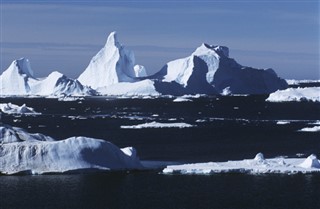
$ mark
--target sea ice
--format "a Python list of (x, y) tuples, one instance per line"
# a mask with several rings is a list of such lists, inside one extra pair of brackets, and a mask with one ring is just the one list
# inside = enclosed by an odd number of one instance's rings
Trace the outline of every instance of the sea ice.
[(126, 129), (134, 129), (151, 128), (188, 128), (193, 127), (195, 126), (185, 123), (161, 123), (153, 121), (153, 122), (141, 124), (135, 125), (122, 125), (121, 128)]
[(230, 173), (228, 172), (237, 173), (264, 174), (269, 173), (282, 173), (286, 174), (303, 173), (320, 172), (320, 165), (319, 161), (315, 155), (311, 155), (307, 158), (286, 158), (282, 157), (276, 158), (265, 159), (262, 153), (258, 153), (254, 159), (249, 159), (237, 161), (217, 162), (200, 163), (179, 165), (171, 165), (166, 167), (163, 171), (163, 173), (168, 174), (172, 174), (176, 173), (183, 174), (203, 174), (226, 173)]
[(320, 126), (316, 126), (312, 127), (306, 127), (299, 130), (301, 132), (320, 132)]
[(42, 113), (35, 112), (33, 108), (29, 107), (24, 104), (21, 106), (16, 105), (11, 103), (0, 103), (0, 110), (5, 113), (8, 114), (23, 114), (28, 115), (40, 114)]

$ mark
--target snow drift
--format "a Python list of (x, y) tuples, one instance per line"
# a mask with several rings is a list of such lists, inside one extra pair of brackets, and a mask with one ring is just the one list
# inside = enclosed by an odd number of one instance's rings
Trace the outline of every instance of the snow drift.
[(0, 129), (1, 136), (0, 141), (0, 173), (7, 174), (13, 174), (23, 172), (33, 174), (40, 174), (52, 172), (57, 173), (80, 171), (101, 170), (118, 170), (139, 169), (143, 168), (137, 156), (134, 148), (130, 147), (121, 149), (109, 142), (102, 140), (84, 137), (72, 137), (59, 141), (57, 141), (50, 137), (40, 134), (30, 134), (22, 129), (8, 126), (2, 126)]
[(77, 96), (84, 96), (95, 95), (95, 91), (89, 88), (82, 85), (79, 81), (68, 78), (64, 75), (60, 73), (55, 71), (51, 73), (48, 77), (41, 79), (36, 78), (33, 76), (33, 72), (30, 66), (28, 59), (23, 58), (13, 61), (9, 68), (3, 72), (0, 76), (0, 95), (14, 95), (23, 96), (27, 95), (50, 96), (68, 95)]
[(193, 164), (175, 165), (171, 165), (166, 167), (163, 171), (163, 173), (168, 174), (176, 173), (183, 174), (203, 174), (226, 173), (230, 172), (235, 173), (247, 173), (254, 174), (277, 173), (283, 173), (287, 174), (300, 173), (305, 173), (320, 172), (320, 165), (319, 161), (315, 155), (311, 155), (307, 158), (285, 158), (281, 157), (277, 158), (265, 159), (262, 153), (258, 153), (254, 159), (250, 159), (238, 161), (219, 162), (197, 163)]

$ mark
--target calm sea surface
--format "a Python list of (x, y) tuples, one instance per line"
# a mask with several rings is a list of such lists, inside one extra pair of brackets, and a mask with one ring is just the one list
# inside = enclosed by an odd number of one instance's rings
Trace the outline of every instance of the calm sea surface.
[[(229, 97), (193, 98), (191, 102), (173, 102), (173, 98), (140, 99), (89, 98), (76, 101), (60, 101), (53, 99), (29, 98), (1, 98), (0, 103), (9, 102), (20, 105), (27, 104), (43, 114), (35, 116), (13, 116), (5, 115), (1, 118), (3, 123), (24, 128), (32, 133), (37, 132), (52, 136), (57, 139), (63, 139), (72, 136), (86, 136), (108, 140), (120, 147), (131, 146), (136, 148), (142, 161), (161, 161), (161, 163), (180, 163), (237, 160), (254, 157), (258, 152), (263, 152), (266, 157), (286, 156), (290, 157), (307, 156), (312, 153), (320, 155), (320, 132), (298, 132), (302, 128), (315, 126), (320, 119), (320, 104), (311, 102), (291, 103), (272, 103), (264, 102), (265, 97), (238, 97)], [(301, 175), (262, 175), (228, 174), (205, 176), (163, 175), (159, 169), (145, 172), (122, 172), (58, 175), (28, 176), (0, 176), (0, 208), (140, 208), (264, 208), (315, 208), (320, 209), (320, 174)], [(189, 128), (124, 129), (120, 126), (148, 123), (153, 121), (165, 123), (185, 122), (195, 127)]]

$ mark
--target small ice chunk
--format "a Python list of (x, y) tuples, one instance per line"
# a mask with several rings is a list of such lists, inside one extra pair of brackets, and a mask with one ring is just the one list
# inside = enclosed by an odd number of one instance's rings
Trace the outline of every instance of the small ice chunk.
[(313, 154), (309, 156), (306, 160), (302, 162), (299, 166), (305, 168), (320, 168), (320, 164), (318, 159), (317, 159), (316, 155)]
[(265, 159), (263, 154), (262, 153), (258, 153), (255, 157), (254, 160), (257, 161), (264, 161)]

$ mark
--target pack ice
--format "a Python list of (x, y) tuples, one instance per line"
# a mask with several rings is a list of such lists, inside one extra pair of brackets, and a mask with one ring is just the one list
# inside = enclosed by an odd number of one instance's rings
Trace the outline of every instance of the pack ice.
[(112, 143), (103, 140), (85, 137), (72, 137), (59, 141), (39, 133), (35, 134), (31, 134), (20, 128), (3, 125), (0, 128), (0, 173), (5, 174), (25, 173), (30, 174), (56, 173), (98, 170), (121, 170), (142, 169), (142, 166), (134, 148), (130, 147), (120, 149)]

